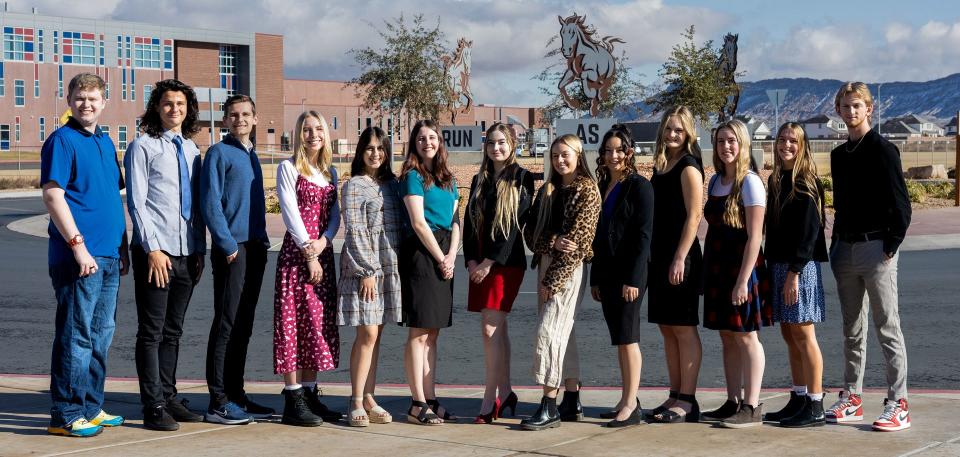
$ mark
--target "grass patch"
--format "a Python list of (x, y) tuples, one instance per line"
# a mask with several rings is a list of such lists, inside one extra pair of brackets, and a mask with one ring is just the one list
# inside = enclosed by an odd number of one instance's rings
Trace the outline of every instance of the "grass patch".
[(0, 190), (19, 189), (36, 189), (40, 188), (39, 177), (31, 177), (18, 176), (14, 177), (0, 177)]

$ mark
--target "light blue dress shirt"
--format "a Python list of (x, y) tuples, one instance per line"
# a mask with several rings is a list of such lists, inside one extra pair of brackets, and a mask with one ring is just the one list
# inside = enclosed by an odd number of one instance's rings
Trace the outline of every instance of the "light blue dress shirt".
[(180, 173), (176, 145), (171, 140), (180, 133), (167, 130), (158, 138), (143, 133), (129, 145), (124, 157), (127, 193), (127, 204), (133, 227), (133, 243), (138, 244), (147, 252), (161, 250), (172, 256), (184, 256), (196, 253), (205, 254), (206, 235), (199, 208), (199, 174), (202, 166), (199, 150), (192, 140), (184, 138), (182, 144), (184, 156), (188, 164), (193, 208), (191, 220), (185, 220), (181, 215), (180, 188)]

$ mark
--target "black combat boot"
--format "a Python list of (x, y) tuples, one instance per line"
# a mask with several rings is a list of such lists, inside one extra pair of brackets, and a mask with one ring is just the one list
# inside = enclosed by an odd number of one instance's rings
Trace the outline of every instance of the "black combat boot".
[(306, 400), (306, 389), (302, 387), (294, 390), (284, 389), (283, 394), (285, 401), (283, 414), (281, 422), (285, 424), (299, 426), (318, 426), (323, 423), (323, 419), (312, 412)]
[(799, 412), (803, 408), (806, 396), (802, 396), (791, 390), (790, 394), (790, 398), (788, 402), (781, 410), (764, 414), (763, 419), (766, 422), (778, 422), (783, 419), (789, 418)]

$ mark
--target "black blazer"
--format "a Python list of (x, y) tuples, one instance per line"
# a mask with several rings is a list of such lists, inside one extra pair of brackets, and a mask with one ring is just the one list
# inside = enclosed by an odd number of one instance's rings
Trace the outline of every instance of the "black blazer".
[[(646, 286), (647, 273), (650, 256), (650, 245), (653, 227), (654, 207), (654, 192), (651, 183), (645, 178), (637, 174), (632, 174), (624, 180), (611, 218), (605, 220), (608, 233), (601, 233), (603, 223), (598, 224), (598, 231), (593, 242), (593, 249), (595, 253), (594, 266), (591, 270), (590, 286), (598, 286), (602, 280), (606, 282), (612, 280), (618, 283), (640, 288), (642, 293)], [(602, 196), (606, 194), (609, 183), (601, 189)], [(603, 221), (605, 217), (602, 211), (600, 217)]]
[[(513, 266), (526, 269), (527, 265), (521, 230), (528, 218), (532, 199), (534, 183), (532, 174), (525, 169), (514, 164), (515, 169), (504, 171), (513, 174), (513, 184), (518, 187), (519, 192), (517, 218), (516, 225), (510, 229), (505, 238), (502, 233), (498, 232), (493, 240), (490, 235), (491, 224), (495, 214), (496, 196), (495, 186), (488, 183), (485, 189), (477, 189), (477, 175), (472, 179), (464, 226), (463, 247), (465, 263), (471, 260), (480, 262), (488, 258), (503, 266)], [(477, 192), (485, 192), (484, 207), (479, 209), (483, 212), (484, 227), (475, 227), (471, 218), (469, 203), (474, 197)]]

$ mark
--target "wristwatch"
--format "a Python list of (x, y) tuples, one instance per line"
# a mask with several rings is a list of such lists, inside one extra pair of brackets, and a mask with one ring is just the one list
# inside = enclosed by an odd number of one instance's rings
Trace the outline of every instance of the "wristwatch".
[(67, 242), (70, 247), (74, 247), (76, 246), (84, 243), (84, 237), (80, 234), (78, 233), (68, 240)]

